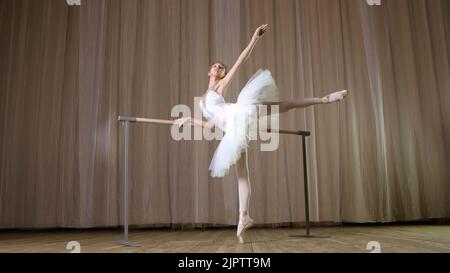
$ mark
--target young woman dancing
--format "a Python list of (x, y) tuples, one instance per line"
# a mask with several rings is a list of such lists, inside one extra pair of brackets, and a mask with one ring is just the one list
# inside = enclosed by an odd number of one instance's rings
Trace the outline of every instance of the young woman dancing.
[[(347, 90), (338, 91), (320, 98), (308, 98), (280, 101), (277, 87), (270, 71), (259, 69), (248, 81), (240, 93), (236, 103), (226, 103), (224, 97), (233, 78), (249, 57), (255, 45), (268, 29), (268, 23), (257, 28), (249, 44), (241, 54), (232, 68), (228, 71), (225, 65), (221, 62), (214, 63), (209, 70), (209, 84), (206, 92), (202, 97), (199, 105), (206, 120), (200, 120), (189, 117), (177, 119), (176, 124), (181, 127), (185, 124), (196, 125), (208, 128), (219, 127), (225, 134), (215, 152), (209, 167), (212, 177), (222, 177), (228, 173), (230, 166), (235, 165), (238, 182), (239, 206), (239, 221), (237, 229), (237, 236), (240, 243), (244, 242), (243, 233), (254, 224), (249, 215), (249, 204), (251, 189), (249, 175), (247, 150), (249, 139), (249, 126), (252, 121), (251, 116), (260, 111), (261, 106), (269, 108), (268, 115), (270, 114), (270, 106), (277, 105), (280, 113), (284, 113), (291, 110), (321, 104), (327, 104), (343, 100), (347, 94)], [(241, 156), (245, 152), (245, 158)]]

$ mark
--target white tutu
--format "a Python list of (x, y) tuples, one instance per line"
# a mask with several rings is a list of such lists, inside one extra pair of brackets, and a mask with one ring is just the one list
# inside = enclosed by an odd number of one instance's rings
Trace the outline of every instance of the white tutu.
[(221, 126), (224, 130), (225, 134), (215, 152), (209, 167), (212, 177), (222, 177), (228, 173), (230, 167), (237, 162), (241, 155), (243, 150), (247, 148), (250, 140), (250, 134), (255, 132), (257, 127), (256, 116), (256, 105), (262, 102), (275, 101), (279, 101), (278, 89), (272, 76), (270, 71), (259, 69), (249, 80), (240, 93), (236, 103), (221, 104), (217, 102), (223, 98), (219, 95), (211, 99), (213, 105), (210, 108), (217, 106), (220, 110), (215, 109), (212, 120), (222, 120)]

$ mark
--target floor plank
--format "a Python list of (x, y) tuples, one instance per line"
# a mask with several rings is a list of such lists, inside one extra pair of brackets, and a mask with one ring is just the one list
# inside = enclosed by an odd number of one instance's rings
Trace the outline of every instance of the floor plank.
[(34, 231), (0, 230), (0, 252), (27, 252), (31, 253), (40, 252), (71, 252), (65, 248), (69, 241), (78, 241), (81, 246), (81, 252), (126, 252), (167, 253), (171, 252), (184, 253), (313, 253), (326, 252), (336, 253), (371, 252), (366, 248), (369, 241), (379, 242), (381, 252), (439, 252), (450, 253), (450, 225), (406, 225), (368, 226), (321, 227), (313, 228), (311, 232), (315, 235), (328, 236), (327, 238), (304, 238), (290, 237), (291, 234), (305, 234), (304, 228), (254, 228), (247, 231), (245, 235), (245, 244), (238, 244), (235, 234), (235, 229), (230, 228), (216, 229), (171, 230), (165, 229), (130, 230), (129, 241), (141, 244), (140, 248), (131, 248), (116, 244), (124, 237), (121, 230), (56, 230)]

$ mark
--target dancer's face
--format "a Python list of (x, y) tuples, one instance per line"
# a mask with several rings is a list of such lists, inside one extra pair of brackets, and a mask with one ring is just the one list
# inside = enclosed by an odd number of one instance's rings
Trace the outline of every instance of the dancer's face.
[(223, 64), (219, 63), (216, 63), (212, 65), (208, 74), (210, 76), (214, 76), (220, 79), (222, 79), (226, 74), (226, 68)]

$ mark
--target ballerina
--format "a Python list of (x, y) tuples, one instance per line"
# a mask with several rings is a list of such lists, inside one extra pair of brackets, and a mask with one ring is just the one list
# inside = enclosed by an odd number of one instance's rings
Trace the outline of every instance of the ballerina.
[[(249, 57), (255, 45), (268, 29), (269, 24), (263, 24), (257, 28), (249, 43), (230, 70), (221, 62), (215, 62), (208, 71), (209, 81), (208, 88), (199, 103), (203, 116), (206, 120), (201, 120), (189, 117), (177, 119), (174, 123), (179, 126), (188, 125), (208, 128), (219, 127), (225, 134), (215, 152), (209, 167), (212, 177), (222, 177), (227, 174), (231, 166), (235, 165), (238, 182), (239, 206), (239, 220), (236, 234), (240, 243), (244, 243), (244, 232), (253, 225), (254, 221), (249, 215), (249, 204), (251, 192), (248, 163), (248, 154), (247, 149), (249, 140), (248, 136), (250, 121), (250, 117), (253, 113), (248, 106), (261, 106), (268, 107), (267, 116), (271, 115), (270, 108), (276, 104), (279, 113), (285, 113), (292, 110), (320, 104), (329, 104), (343, 100), (347, 95), (347, 90), (334, 92), (323, 97), (295, 99), (280, 101), (277, 86), (269, 70), (259, 69), (248, 81), (240, 93), (236, 103), (226, 103), (224, 97), (233, 78)], [(253, 107), (254, 111), (260, 111), (258, 107)], [(245, 154), (245, 158), (240, 155)]]

